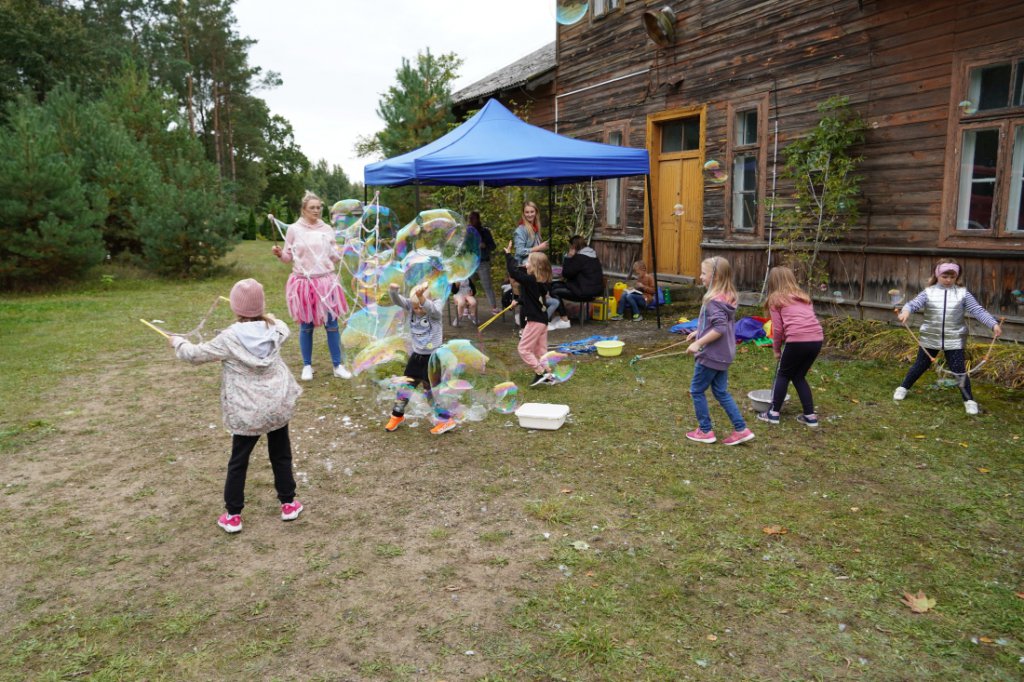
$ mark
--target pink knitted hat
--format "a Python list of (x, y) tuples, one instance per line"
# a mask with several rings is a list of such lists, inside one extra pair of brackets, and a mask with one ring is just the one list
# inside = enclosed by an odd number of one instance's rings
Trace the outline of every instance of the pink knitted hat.
[(253, 278), (241, 280), (234, 285), (230, 294), (230, 306), (232, 311), (240, 317), (255, 318), (263, 316), (265, 307), (265, 297), (262, 285)]

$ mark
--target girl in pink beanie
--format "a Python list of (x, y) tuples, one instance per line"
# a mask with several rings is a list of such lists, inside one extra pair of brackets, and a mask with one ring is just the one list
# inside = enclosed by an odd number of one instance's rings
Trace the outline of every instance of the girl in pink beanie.
[(232, 434), (232, 451), (228, 465), (224, 493), (226, 512), (219, 517), (217, 524), (229, 534), (241, 531), (245, 481), (250, 456), (261, 434), (266, 434), (275, 487), (281, 507), (281, 520), (295, 520), (303, 510), (303, 505), (296, 498), (288, 424), (301, 389), (280, 356), (280, 347), (290, 333), (285, 323), (266, 313), (263, 286), (253, 278), (236, 282), (228, 299), (237, 321), (209, 342), (195, 345), (180, 336), (170, 336), (170, 343), (179, 359), (195, 364), (216, 361), (222, 362), (221, 403), (225, 425)]

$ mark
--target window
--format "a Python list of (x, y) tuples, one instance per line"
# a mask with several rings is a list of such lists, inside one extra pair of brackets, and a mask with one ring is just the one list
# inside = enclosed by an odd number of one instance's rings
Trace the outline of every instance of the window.
[(600, 18), (619, 8), (622, 4), (622, 0), (593, 0), (592, 4), (593, 14), (593, 18)]
[(661, 127), (661, 154), (687, 151), (696, 151), (700, 149), (700, 117), (689, 117), (680, 120), (668, 122)]
[(955, 112), (951, 132), (953, 147), (950, 168), (954, 177), (955, 205), (951, 212), (952, 231), (949, 236), (1004, 237), (1019, 238), (1024, 230), (1024, 86), (1024, 57), (993, 62), (968, 64), (961, 72), (966, 76), (960, 91), (964, 94)]
[[(623, 178), (620, 178), (606, 180), (605, 209), (605, 221), (607, 226), (619, 227), (621, 220)], [(620, 131), (613, 131), (608, 134), (607, 144), (621, 146), (623, 143), (623, 133)]]
[(761, 228), (762, 214), (760, 208), (763, 196), (763, 174), (765, 154), (762, 148), (764, 143), (763, 129), (768, 100), (766, 95), (758, 101), (730, 104), (727, 108), (729, 118), (728, 135), (729, 177), (727, 183), (726, 206), (727, 224), (733, 232), (753, 234)]

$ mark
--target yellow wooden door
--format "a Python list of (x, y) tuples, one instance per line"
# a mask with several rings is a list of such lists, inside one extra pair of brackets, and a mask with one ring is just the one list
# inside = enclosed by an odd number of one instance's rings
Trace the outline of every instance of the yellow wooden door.
[(658, 162), (658, 188), (656, 196), (656, 228), (654, 242), (658, 272), (668, 274), (681, 274), (679, 255), (681, 231), (681, 221), (672, 208), (681, 201), (680, 181), (682, 166), (678, 158)]
[(703, 215), (703, 171), (700, 157), (692, 156), (681, 159), (682, 167), (680, 181), (680, 193), (683, 212), (680, 218), (681, 225), (679, 255), (680, 273), (687, 276), (698, 277), (700, 272), (701, 248)]
[(652, 232), (659, 273), (698, 277), (700, 268), (703, 215), (703, 170), (702, 165), (705, 132), (703, 108), (663, 112), (649, 117), (648, 124), (650, 149), (655, 160), (654, 171), (656, 175), (654, 186)]

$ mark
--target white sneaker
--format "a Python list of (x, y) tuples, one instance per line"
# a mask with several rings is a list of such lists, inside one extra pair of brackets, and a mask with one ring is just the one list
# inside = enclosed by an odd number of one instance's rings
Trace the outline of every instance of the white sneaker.
[(556, 322), (550, 322), (547, 327), (548, 331), (554, 331), (560, 328), (557, 324)]
[(304, 365), (301, 374), (300, 378), (304, 381), (308, 381), (312, 380), (313, 376), (313, 369), (311, 365)]
[(566, 329), (571, 328), (571, 322), (567, 319), (559, 319), (555, 321), (556, 329)]
[(969, 400), (964, 402), (965, 410), (968, 415), (977, 415), (979, 412), (979, 407), (977, 402), (973, 400)]
[(346, 379), (350, 379), (352, 376), (351, 372), (342, 364), (340, 364), (335, 366), (333, 372), (335, 377)]
[(901, 386), (896, 388), (893, 395), (893, 400), (898, 401), (904, 400), (907, 394), (907, 389)]

